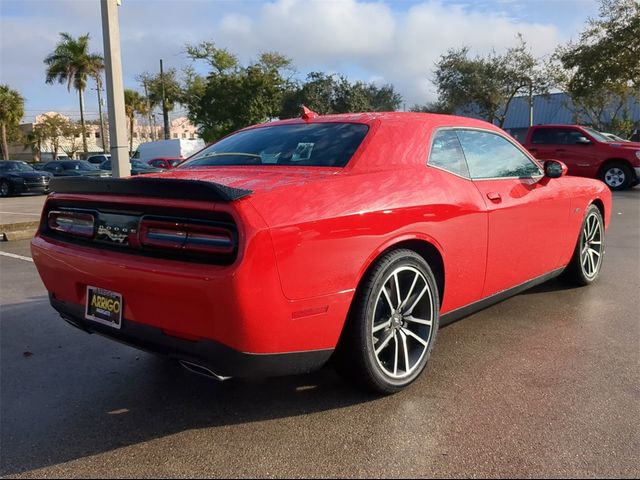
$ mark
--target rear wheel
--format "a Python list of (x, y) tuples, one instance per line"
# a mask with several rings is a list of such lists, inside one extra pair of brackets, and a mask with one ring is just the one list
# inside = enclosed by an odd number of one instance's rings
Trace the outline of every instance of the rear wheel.
[(621, 162), (613, 162), (604, 166), (600, 174), (600, 179), (612, 190), (622, 190), (628, 188), (634, 180), (634, 176), (629, 166)]
[(566, 268), (561, 277), (564, 280), (577, 285), (588, 285), (597, 279), (601, 270), (604, 252), (604, 223), (599, 209), (594, 205), (590, 205), (587, 210), (573, 256), (570, 263)]
[(339, 349), (340, 369), (370, 389), (382, 393), (394, 393), (403, 389), (415, 380), (425, 368), (436, 338), (439, 318), (439, 300), (435, 279), (429, 266), (421, 256), (410, 250), (400, 249), (388, 253), (379, 259), (363, 281), (357, 292)]

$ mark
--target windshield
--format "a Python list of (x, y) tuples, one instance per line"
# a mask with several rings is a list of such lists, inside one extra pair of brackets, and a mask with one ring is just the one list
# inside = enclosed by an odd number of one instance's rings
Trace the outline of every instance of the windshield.
[(146, 164), (140, 160), (131, 160), (131, 165), (137, 169), (147, 169), (154, 168), (151, 166)]
[(601, 142), (609, 142), (612, 140), (601, 133), (589, 127), (583, 127), (585, 131), (586, 131), (597, 140)]
[(32, 167), (28, 165), (24, 162), (16, 161), (9, 162), (4, 162), (0, 164), (0, 169), (4, 171), (11, 171), (28, 172), (35, 171)]
[(169, 163), (170, 165), (175, 167), (176, 166), (182, 162), (182, 159), (177, 159), (173, 160), (169, 160)]
[(62, 168), (65, 170), (98, 170), (98, 167), (86, 161), (68, 161), (66, 162), (62, 162)]
[(277, 165), (341, 167), (345, 166), (360, 145), (368, 130), (368, 125), (351, 123), (306, 123), (300, 124), (260, 127), (235, 133), (206, 148), (176, 168), (233, 165)]

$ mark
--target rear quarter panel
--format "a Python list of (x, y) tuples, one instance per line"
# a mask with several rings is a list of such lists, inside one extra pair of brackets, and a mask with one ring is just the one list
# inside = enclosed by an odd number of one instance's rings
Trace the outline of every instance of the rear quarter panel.
[(437, 247), (443, 258), (446, 274), (446, 291), (442, 311), (453, 309), (478, 299), (481, 293), (485, 267), (487, 223), (483, 200), (470, 181), (424, 165), (416, 167), (359, 174), (340, 174), (326, 180), (261, 195), (251, 200), (270, 228), (284, 294), (288, 299), (302, 299), (354, 290), (366, 269), (383, 250), (403, 240), (418, 239), (426, 241)]

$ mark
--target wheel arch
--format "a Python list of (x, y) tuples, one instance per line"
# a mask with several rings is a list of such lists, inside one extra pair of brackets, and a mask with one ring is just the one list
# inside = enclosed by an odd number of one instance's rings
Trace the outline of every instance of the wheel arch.
[(408, 249), (414, 251), (424, 259), (429, 265), (435, 277), (438, 290), (440, 305), (442, 305), (445, 293), (445, 272), (444, 257), (440, 245), (433, 239), (427, 236), (419, 234), (413, 235), (406, 235), (389, 241), (380, 246), (376, 251), (372, 253), (365, 263), (358, 276), (356, 291), (357, 291), (366, 275), (374, 265), (378, 259), (390, 251), (398, 249)]
[(612, 164), (617, 163), (622, 163), (624, 164), (631, 169), (632, 173), (634, 172), (632, 163), (628, 159), (620, 158), (608, 158), (607, 160), (603, 161), (599, 168), (598, 169), (598, 178), (600, 178), (606, 167)]
[(595, 205), (599, 210), (603, 220), (603, 222), (606, 227), (606, 223), (605, 207), (604, 202), (599, 198), (595, 198), (591, 204), (591, 205)]

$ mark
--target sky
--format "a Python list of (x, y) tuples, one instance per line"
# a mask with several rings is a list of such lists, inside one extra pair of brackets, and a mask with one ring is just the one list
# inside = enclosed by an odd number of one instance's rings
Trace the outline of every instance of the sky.
[[(253, 60), (263, 51), (277, 51), (291, 58), (301, 79), (311, 70), (342, 74), (351, 79), (383, 84), (392, 83), (403, 97), (405, 108), (435, 100), (436, 92), (431, 80), (435, 62), (447, 49), (468, 46), (473, 54), (503, 51), (517, 43), (517, 34), (521, 32), (536, 57), (549, 56), (558, 45), (578, 38), (588, 17), (598, 16), (598, 0), (377, 0), (123, 0), (119, 10), (122, 56), (125, 88), (141, 89), (135, 77), (143, 72), (158, 72), (161, 57), (166, 68), (182, 69), (191, 63), (184, 53), (185, 44), (210, 41), (237, 54), (244, 63)], [(0, 0), (0, 83), (9, 85), (26, 97), (25, 121), (31, 121), (36, 114), (55, 110), (77, 119), (79, 115), (77, 94), (63, 85), (45, 85), (44, 57), (53, 50), (62, 31), (77, 36), (91, 34), (91, 51), (102, 54), (102, 36), (99, 0)], [(96, 91), (88, 90), (86, 96), (87, 118), (97, 117)], [(174, 116), (186, 113), (178, 108)]]

